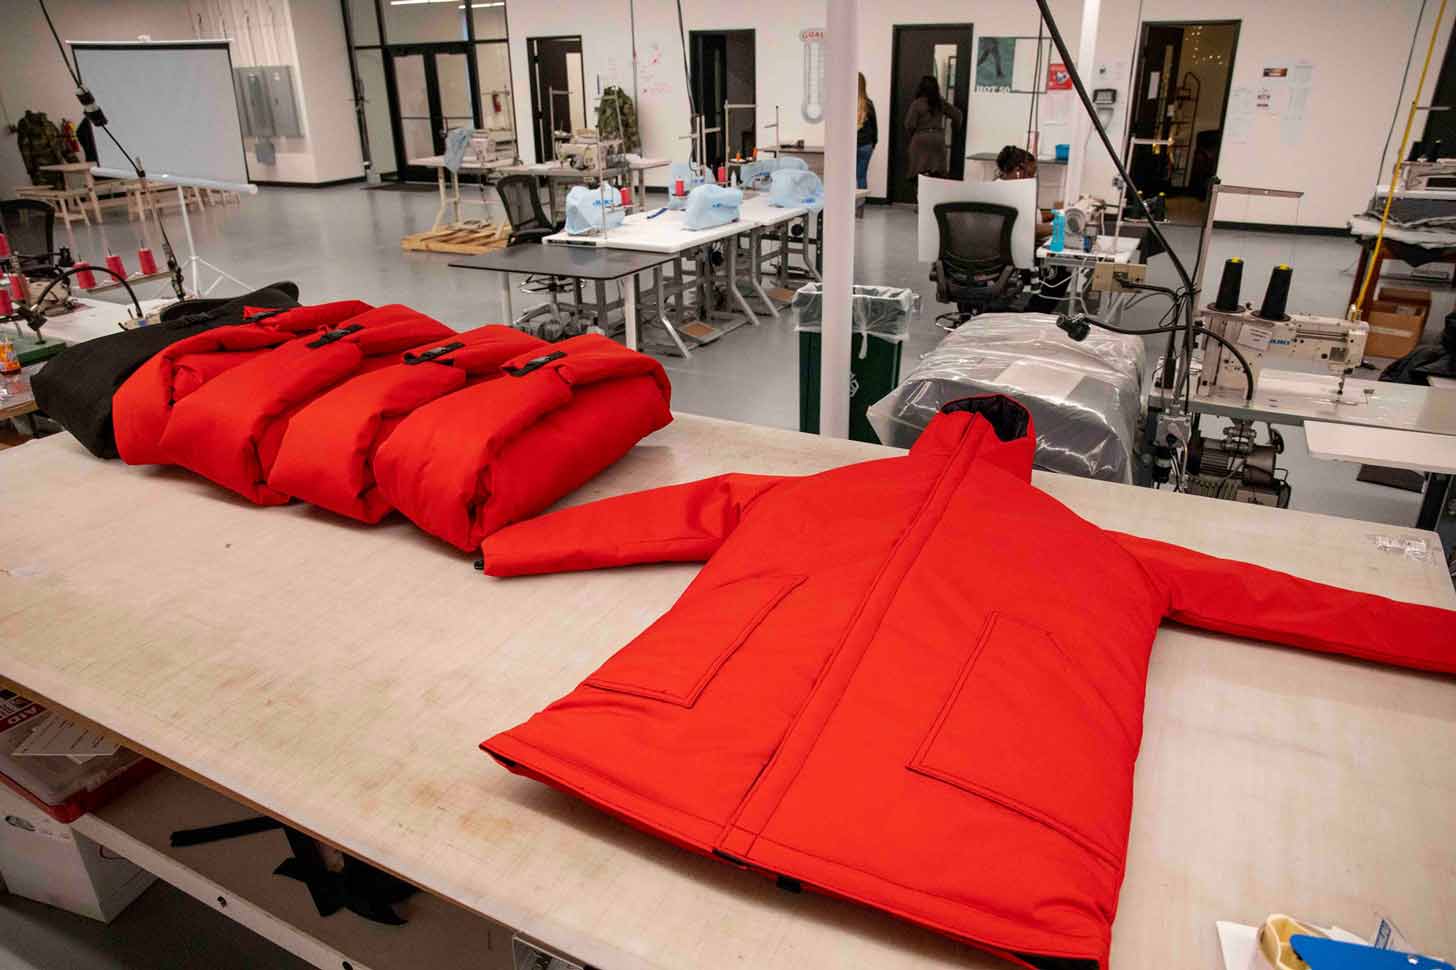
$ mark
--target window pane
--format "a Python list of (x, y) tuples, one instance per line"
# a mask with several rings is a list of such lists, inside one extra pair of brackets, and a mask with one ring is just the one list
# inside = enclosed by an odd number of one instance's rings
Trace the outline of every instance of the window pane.
[(509, 65), (509, 48), (505, 43), (477, 44), (477, 64), (481, 87), (481, 101), (484, 128), (491, 133), (498, 152), (510, 155), (516, 154), (514, 127), (514, 104)]
[(379, 43), (378, 21), (375, 8), (374, 0), (349, 0), (349, 4), (353, 41), (355, 45), (371, 45)]
[(474, 22), (475, 39), (480, 40), (503, 39), (507, 37), (506, 11), (505, 0), (470, 0)]
[(385, 32), (389, 44), (421, 43), (466, 40), (464, 0), (384, 0)]
[(376, 50), (364, 50), (355, 52), (360, 80), (366, 101), (365, 114), (372, 165), (375, 172), (386, 174), (397, 171), (398, 166), (395, 154), (388, 97), (385, 83), (382, 52)]

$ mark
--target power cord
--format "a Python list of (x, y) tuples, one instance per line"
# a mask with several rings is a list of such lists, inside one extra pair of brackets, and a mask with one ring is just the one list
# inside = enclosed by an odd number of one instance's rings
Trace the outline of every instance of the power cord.
[[(108, 120), (92, 94), (82, 81), (77, 68), (72, 65), (46, 6), (45, 0), (37, 0), (66, 70), (76, 87), (76, 95), (83, 109), (84, 115), (91, 120), (93, 129), (98, 128), (106, 135), (127, 160), (139, 180), (145, 181), (147, 175), (131, 153), (127, 151), (108, 126)], [(156, 214), (157, 227), (162, 239), (163, 251), (174, 291), (179, 300), (186, 298), (182, 269), (167, 235), (159, 210)]]
[(1182, 365), (1174, 391), (1175, 395), (1183, 394), (1186, 409), (1188, 394), (1185, 388), (1191, 368), (1192, 348), (1195, 331), (1192, 307), (1195, 296), (1192, 280), (1181, 260), (1162, 232), (1111, 141), (1099, 118), (1081, 77), (1072, 54), (1066, 44), (1050, 8), (1049, 0), (1036, 0), (1049, 34), (1061, 57), (1081, 103), (1124, 184), (1131, 193), (1138, 209), (1147, 221), (1149, 230), (1167, 253), (1182, 284), (1182, 292), (1186, 293), (1183, 309), (1184, 322), (1183, 329), (1184, 338), (1181, 350)]

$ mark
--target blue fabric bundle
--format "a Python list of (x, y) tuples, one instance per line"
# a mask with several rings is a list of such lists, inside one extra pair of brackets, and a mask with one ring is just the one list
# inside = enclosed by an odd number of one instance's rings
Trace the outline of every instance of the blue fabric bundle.
[(565, 231), (571, 235), (579, 235), (620, 226), (625, 216), (625, 210), (620, 206), (621, 192), (608, 183), (596, 188), (579, 185), (571, 188), (566, 197), (566, 212)]
[(805, 207), (813, 211), (822, 210), (824, 199), (824, 189), (821, 179), (810, 170), (781, 169), (773, 173), (770, 190), (770, 204), (787, 208)]
[(742, 190), (706, 184), (693, 189), (689, 194), (685, 209), (684, 224), (686, 229), (697, 230), (712, 228), (736, 221), (739, 217), (743, 195)]

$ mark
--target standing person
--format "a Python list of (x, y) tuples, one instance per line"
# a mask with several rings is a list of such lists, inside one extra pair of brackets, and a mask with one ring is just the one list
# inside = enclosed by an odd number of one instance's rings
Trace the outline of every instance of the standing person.
[(858, 73), (857, 188), (868, 189), (867, 176), (869, 163), (878, 141), (878, 131), (877, 116), (874, 104), (868, 97), (865, 75)]
[(954, 133), (954, 128), (963, 124), (963, 116), (955, 106), (944, 101), (937, 82), (933, 76), (927, 75), (922, 77), (904, 122), (904, 127), (909, 138), (907, 175), (912, 181), (922, 174), (947, 177), (947, 133)]

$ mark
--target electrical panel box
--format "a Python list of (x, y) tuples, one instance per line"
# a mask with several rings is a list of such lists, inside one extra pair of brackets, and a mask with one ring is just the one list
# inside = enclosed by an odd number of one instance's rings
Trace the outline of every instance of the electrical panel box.
[(1091, 289), (1101, 292), (1118, 292), (1127, 289), (1123, 284), (1128, 282), (1139, 283), (1144, 281), (1146, 273), (1146, 266), (1142, 264), (1128, 264), (1109, 261), (1099, 261), (1093, 268)]
[(277, 137), (301, 137), (303, 133), (296, 98), (292, 67), (287, 65), (234, 68), (234, 84), (238, 102), (242, 133), (246, 137), (266, 138)]

